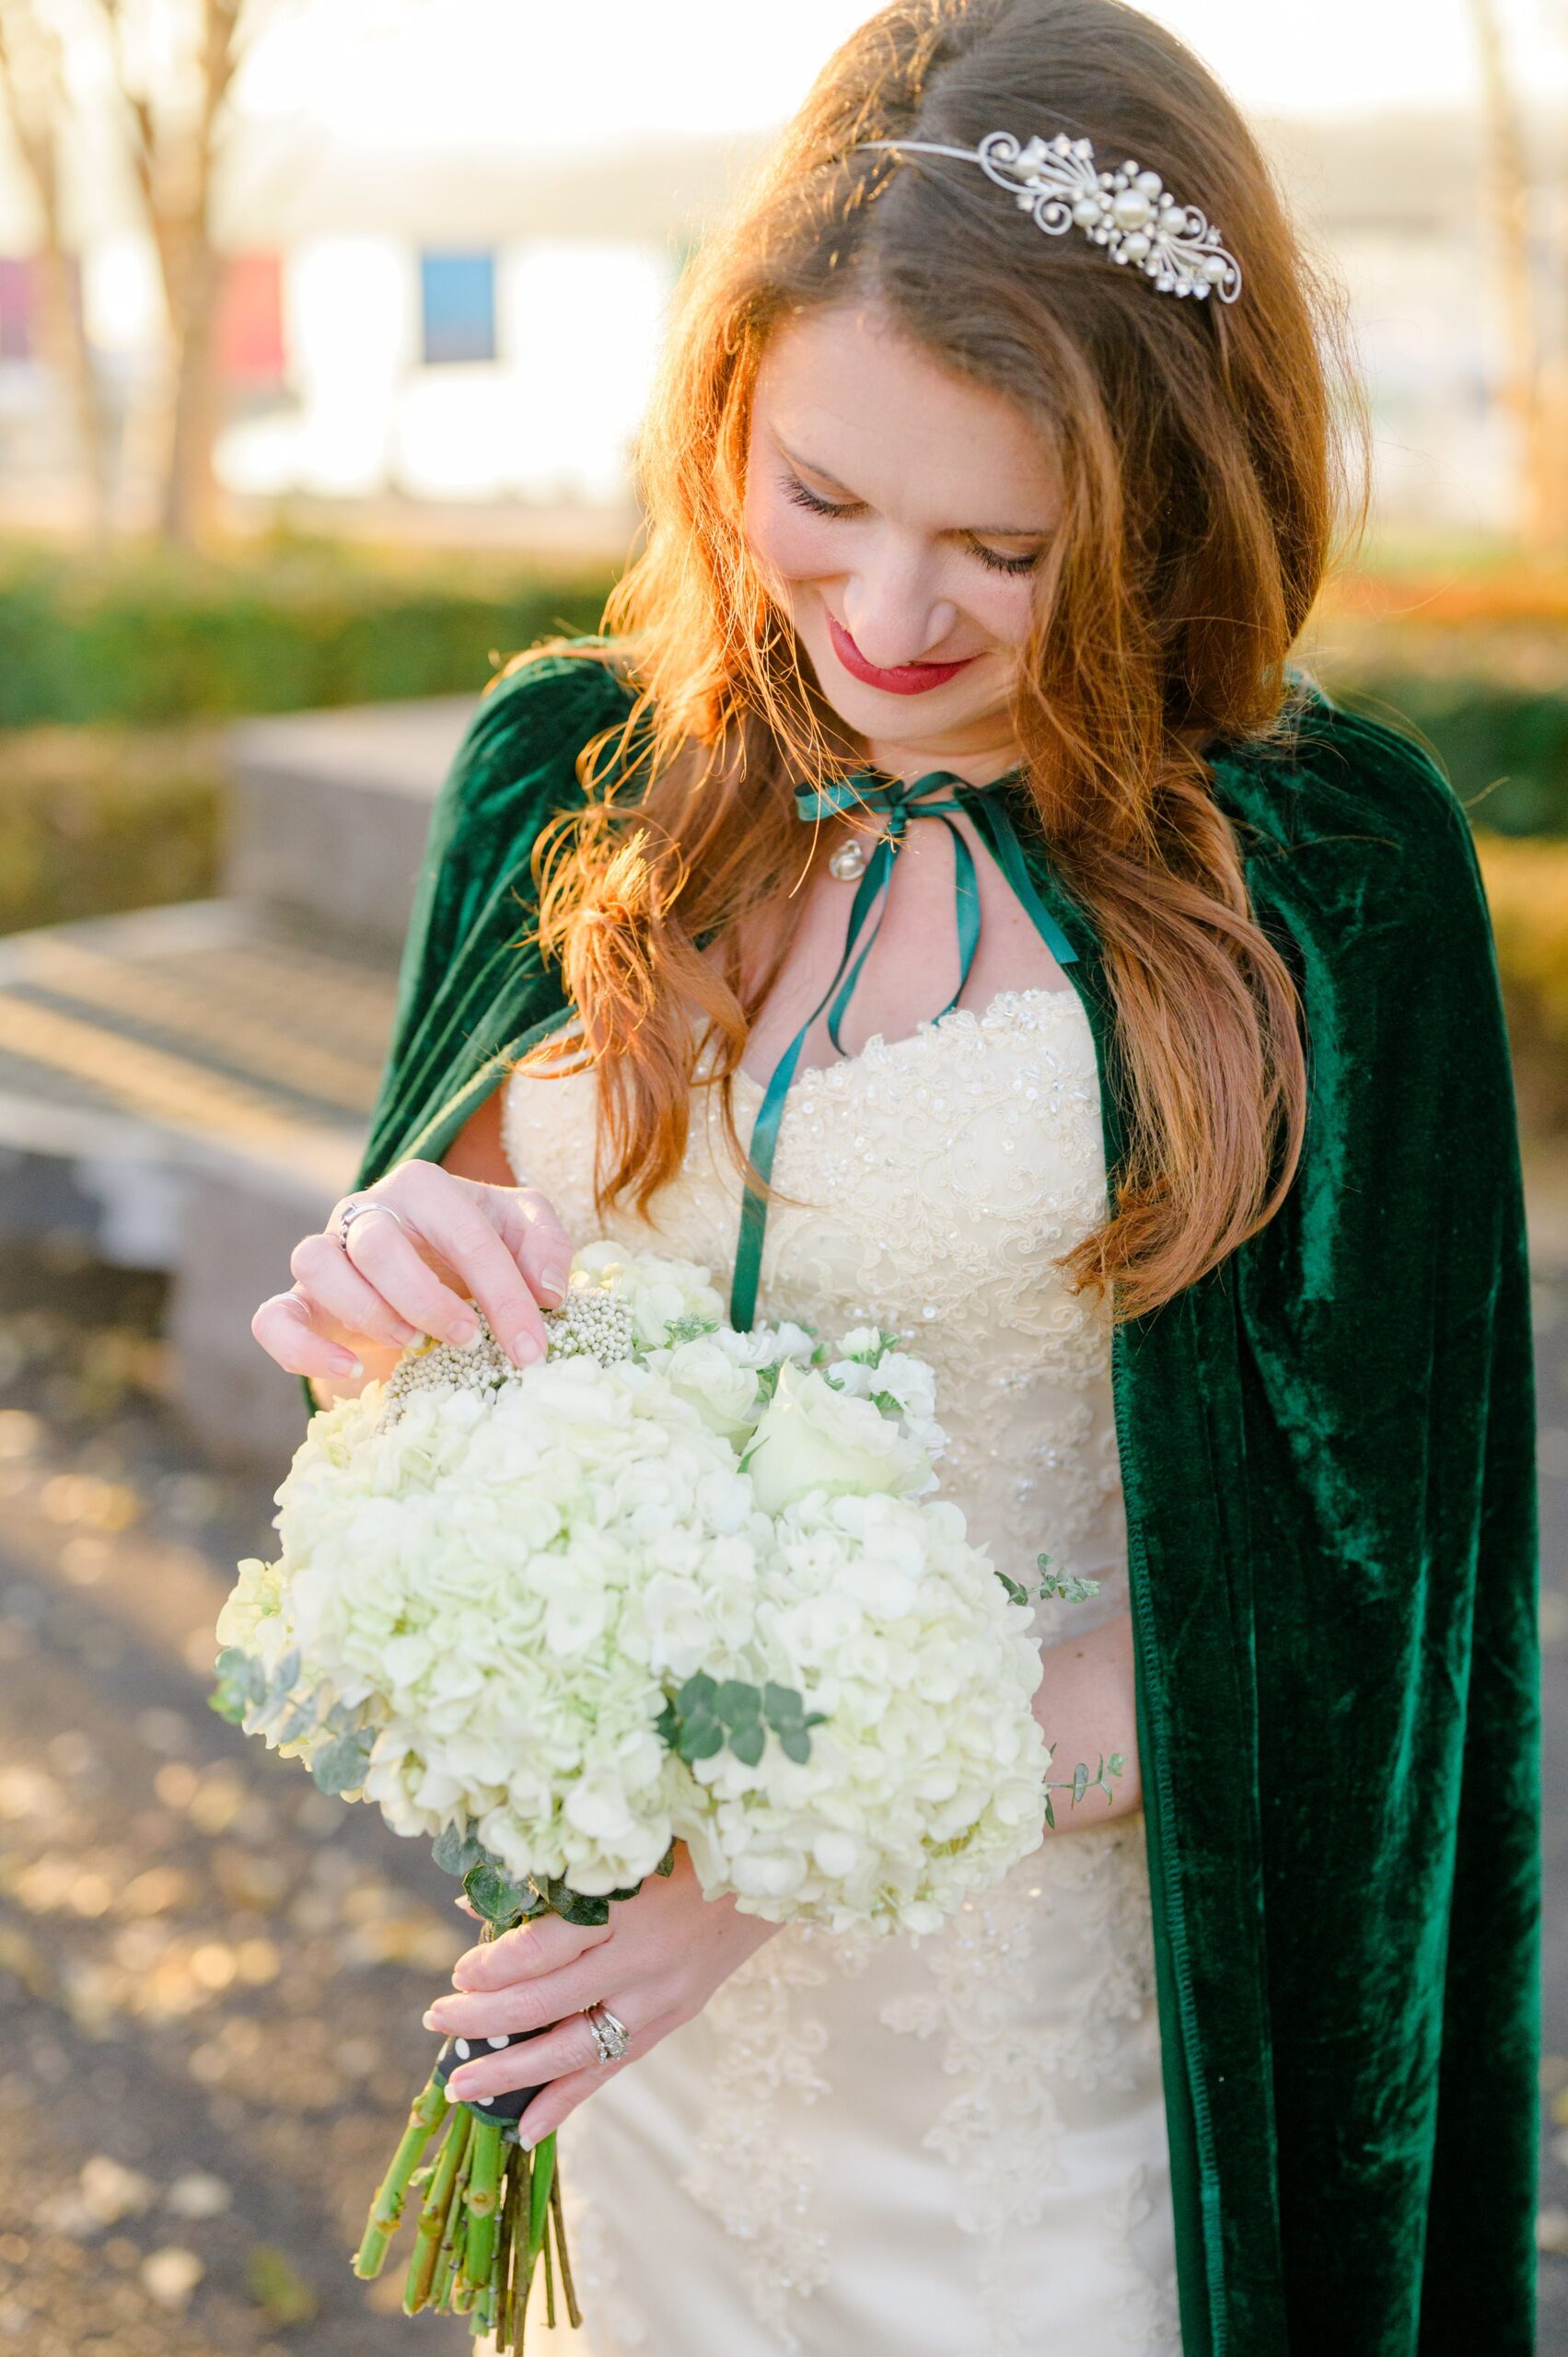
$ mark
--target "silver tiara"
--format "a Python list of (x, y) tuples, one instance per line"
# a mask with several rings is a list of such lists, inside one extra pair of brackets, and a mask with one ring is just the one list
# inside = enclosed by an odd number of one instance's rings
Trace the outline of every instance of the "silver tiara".
[(993, 131), (971, 148), (896, 139), (861, 141), (859, 146), (952, 157), (979, 162), (991, 180), (1008, 190), (1041, 229), (1060, 236), (1075, 223), (1119, 262), (1139, 264), (1161, 291), (1235, 301), (1241, 289), (1241, 269), (1200, 210), (1176, 203), (1156, 174), (1129, 159), (1115, 170), (1097, 169), (1091, 142), (1058, 134), (1050, 143), (1035, 135), (1023, 146), (1010, 132)]

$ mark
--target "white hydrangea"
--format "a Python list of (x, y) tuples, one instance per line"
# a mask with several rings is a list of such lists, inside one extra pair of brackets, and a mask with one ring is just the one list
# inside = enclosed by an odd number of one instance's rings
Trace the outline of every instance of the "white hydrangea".
[(798, 1764), (772, 1742), (755, 1768), (725, 1752), (693, 1765), (674, 1818), (705, 1888), (733, 1890), (741, 1910), (776, 1922), (816, 1919), (835, 1929), (931, 1931), (1043, 1841), (1042, 1783), (1051, 1756), (1030, 1704), (1042, 1672), (1026, 1607), (1010, 1602), (986, 1553), (968, 1543), (962, 1514), (947, 1502), (813, 1492), (779, 1515), (759, 1611), (753, 1669), (796, 1689), (826, 1723), (812, 1729), (809, 1759)]
[(584, 1357), (537, 1364), (482, 1400), (470, 1392), (413, 1393), (389, 1428), (377, 1430), (377, 1387), (369, 1386), (322, 1451), (305, 1447), (281, 1493), (278, 1521), (296, 1642), (344, 1705), (372, 1704), (377, 1731), (363, 1788), (400, 1832), (434, 1834), (461, 1817), (514, 1874), (560, 1877), (587, 1896), (634, 1885), (658, 1863), (670, 1840), (671, 1760), (655, 1728), (669, 1684), (696, 1667), (703, 1631), (740, 1640), (753, 1623), (759, 1553), (770, 1538), (731, 1448), (661, 1376), (632, 1358), (605, 1368)]
[[(516, 1876), (562, 1880), (586, 1898), (635, 1886), (684, 1835), (704, 1887), (769, 1917), (927, 1931), (1042, 1840), (1046, 1748), (1029, 1706), (1040, 1663), (1026, 1624), (955, 1506), (931, 1495), (941, 1442), (931, 1368), (869, 1326), (829, 1342), (796, 1323), (736, 1333), (704, 1268), (597, 1242), (576, 1254), (571, 1283), (588, 1317), (559, 1320), (550, 1357), (518, 1371), (499, 1353), (411, 1352), (397, 1377), (317, 1414), (277, 1494), (278, 1562), (246, 1561), (217, 1627), (246, 1725), (310, 1763), (328, 1787), (374, 1802), (401, 1833), (471, 1833)], [(733, 1680), (775, 1699), (760, 1761), (678, 1743), (683, 1686)], [(789, 1695), (823, 1717), (804, 1763), (790, 1756)]]

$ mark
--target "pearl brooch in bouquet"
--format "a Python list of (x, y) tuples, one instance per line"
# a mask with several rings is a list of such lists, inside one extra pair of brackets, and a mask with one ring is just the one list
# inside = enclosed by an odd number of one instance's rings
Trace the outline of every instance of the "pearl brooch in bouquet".
[[(1049, 1750), (1029, 1705), (1040, 1668), (1023, 1599), (967, 1539), (959, 1510), (934, 1495), (942, 1441), (931, 1368), (871, 1327), (830, 1344), (801, 1325), (731, 1329), (705, 1269), (601, 1243), (579, 1252), (542, 1361), (515, 1368), (485, 1328), (470, 1352), (426, 1341), (389, 1377), (315, 1415), (277, 1495), (278, 1561), (248, 1560), (220, 1619), (217, 1709), (308, 1766), (323, 1790), (374, 1803), (398, 1832), (429, 1838), (437, 1863), (459, 1875), (489, 1937), (545, 1910), (599, 1924), (686, 1840), (703, 1889), (777, 1921), (814, 1919), (838, 1928), (927, 1931), (1040, 1844), (1050, 1811)], [(504, 2351), (518, 2348), (535, 2272), (577, 2323), (552, 2136), (529, 2153), (516, 2127), (537, 2088), (449, 2107), (445, 2080), (467, 2050), (444, 2047), (373, 2205), (354, 2267), (377, 2275), (413, 2191), (419, 2206), (403, 2305), (463, 2312)]]

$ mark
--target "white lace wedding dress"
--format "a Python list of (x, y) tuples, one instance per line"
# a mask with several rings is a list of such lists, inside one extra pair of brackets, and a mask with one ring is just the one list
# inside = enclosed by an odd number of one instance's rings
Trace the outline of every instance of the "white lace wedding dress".
[[(581, 2334), (528, 2332), (528, 2347), (593, 2357), (1178, 2357), (1179, 2346), (1143, 1815), (1104, 1824), (1058, 1794), (1060, 1832), (935, 1936), (872, 1941), (790, 1927), (761, 1946), (696, 2018), (589, 2098), (561, 2132), (563, 2187), (587, 2322)], [(772, 1178), (786, 1196), (769, 1207), (758, 1314), (803, 1318), (830, 1335), (868, 1320), (907, 1331), (938, 1374), (944, 1486), (1003, 1569), (1027, 1582), (1045, 1548), (1056, 1571), (1101, 1579), (1092, 1602), (1038, 1606), (1038, 1633), (1049, 1643), (1126, 1608), (1125, 1539), (1105, 1314), (1068, 1295), (1050, 1261), (1105, 1215), (1105, 1181), (1094, 1044), (1075, 990), (1016, 990), (794, 1080), (784, 1114)], [(683, 1173), (651, 1203), (651, 1227), (627, 1210), (600, 1224), (592, 1207), (596, 1082), (587, 1074), (508, 1082), (503, 1134), (517, 1176), (548, 1193), (577, 1242), (601, 1233), (704, 1262), (722, 1291), (730, 1277), (741, 1188), (709, 1089), (696, 1088)], [(742, 1073), (736, 1116), (746, 1137), (761, 1091)]]

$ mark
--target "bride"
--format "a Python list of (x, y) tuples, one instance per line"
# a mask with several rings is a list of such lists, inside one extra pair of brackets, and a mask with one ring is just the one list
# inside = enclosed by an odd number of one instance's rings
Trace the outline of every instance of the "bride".
[[(869, 1944), (769, 1924), (703, 1898), (685, 1861), (587, 1932), (549, 1917), (464, 1957), (426, 2023), (471, 2041), (461, 2093), (540, 2084), (527, 2129), (559, 2128), (591, 2356), (1156, 2356), (1306, 2348), (1439, 2349), (1525, 2351), (1531, 1829), (1526, 1590), (1525, 1389), (1522, 1230), (1507, 1065), (1474, 854), (1446, 784), (1400, 737), (1340, 713), (1286, 665), (1325, 571), (1337, 497), (1325, 309), (1251, 135), (1210, 75), (1165, 29), (1114, 0), (896, 0), (834, 56), (743, 205), (689, 268), (640, 454), (648, 534), (596, 638), (529, 651), (491, 683), (440, 797), (412, 922), (392, 1050), (360, 1182), (255, 1318), (257, 1339), (322, 1401), (353, 1391), (423, 1332), (464, 1340), (475, 1301), (526, 1363), (575, 1246), (600, 1234), (702, 1260), (751, 1315), (901, 1329), (938, 1370), (946, 1491), (1010, 1577), (1067, 1584), (1038, 1604), (1039, 1715), (1060, 1763), (1124, 1756), (1003, 1886), (930, 1938)], [(1456, 1500), (1479, 1500), (1498, 1621), (1470, 1701), (1513, 1794), (1504, 1825), (1422, 1843), (1448, 1800), (1463, 1718), (1418, 1632), (1466, 1645), (1475, 1546), (1400, 1484), (1440, 1416), (1463, 1414), (1444, 1443)], [(1485, 2039), (1445, 2038), (1439, 1949), (1460, 1851), (1490, 1942)], [(1410, 2077), (1415, 2054), (1459, 2122), (1488, 2123), (1488, 2165), (1472, 2177)], [(1431, 1327), (1428, 1254), (1443, 1235), (1453, 1300), (1486, 1300), (1489, 1323)], [(1446, 1133), (1445, 1196), (1399, 1139)], [(1404, 1238), (1394, 1260), (1356, 1221), (1365, 1190)], [(604, 2003), (631, 2035), (607, 2064), (583, 2008)], [(1327, 1270), (1357, 1340), (1307, 1316)], [(1328, 1125), (1313, 1128), (1307, 1049), (1316, 1006)], [(1350, 1455), (1368, 1399), (1386, 1393), (1376, 1446)]]

